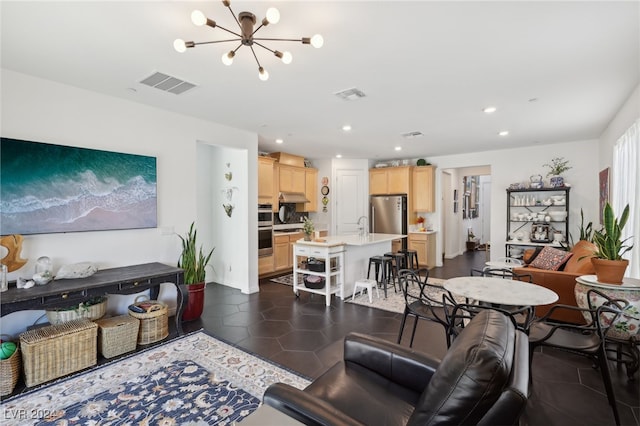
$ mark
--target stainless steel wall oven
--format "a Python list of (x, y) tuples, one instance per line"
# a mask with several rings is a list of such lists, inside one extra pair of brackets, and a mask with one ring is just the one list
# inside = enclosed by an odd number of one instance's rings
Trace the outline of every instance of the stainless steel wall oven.
[(259, 256), (268, 256), (273, 254), (273, 213), (271, 204), (258, 204), (258, 244), (259, 248), (258, 252)]

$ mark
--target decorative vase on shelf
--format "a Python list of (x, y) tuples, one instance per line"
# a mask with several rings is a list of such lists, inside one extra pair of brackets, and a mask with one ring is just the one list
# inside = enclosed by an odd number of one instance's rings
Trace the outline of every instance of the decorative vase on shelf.
[(559, 188), (564, 186), (564, 178), (561, 176), (552, 176), (550, 179), (550, 183), (551, 187), (555, 188)]
[(310, 241), (312, 240), (311, 235), (312, 234), (306, 233), (304, 235), (304, 240), (306, 241)]

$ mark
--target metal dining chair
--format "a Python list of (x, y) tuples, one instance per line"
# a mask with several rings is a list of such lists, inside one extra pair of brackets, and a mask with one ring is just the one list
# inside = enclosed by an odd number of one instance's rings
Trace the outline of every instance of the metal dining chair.
[(533, 279), (532, 274), (521, 274), (513, 272), (510, 268), (494, 268), (486, 267), (481, 270), (475, 269), (471, 269), (470, 275), (473, 276), (498, 277), (497, 278), (509, 279), (532, 283)]
[(516, 328), (528, 334), (530, 325), (534, 317), (534, 310), (532, 306), (525, 306), (508, 310), (500, 307), (482, 304), (460, 303), (454, 302), (453, 308), (445, 311), (448, 326), (447, 333), (447, 344), (450, 345), (474, 316), (483, 311), (488, 309), (500, 312), (509, 317), (509, 318)]
[[(516, 306), (491, 304), (489, 305), (484, 302), (468, 301), (469, 303), (483, 305), (492, 307), (508, 313), (514, 317), (518, 325), (518, 328), (526, 332), (528, 331), (529, 324), (533, 316), (533, 308), (529, 306)], [(531, 283), (533, 282), (533, 278), (531, 274), (518, 274), (507, 268), (484, 268), (483, 270), (473, 269), (471, 271), (471, 276), (478, 276), (491, 277), (514, 280)]]
[[(619, 415), (607, 359), (605, 340), (608, 329), (614, 324), (628, 305), (628, 301), (621, 299), (613, 299), (594, 289), (590, 289), (587, 294), (587, 299), (591, 299), (592, 294), (596, 294), (606, 299), (602, 305), (596, 308), (582, 308), (566, 305), (554, 305), (547, 314), (533, 321), (529, 328), (530, 362), (532, 362), (534, 349), (543, 346), (559, 349), (590, 358), (600, 370), (605, 387), (609, 403), (612, 408), (616, 425), (620, 424)], [(585, 325), (580, 325), (556, 322), (550, 319), (555, 311), (565, 309), (586, 312), (591, 317), (591, 321)]]
[[(428, 283), (429, 270), (424, 268), (418, 270), (404, 269), (399, 271), (400, 284), (405, 302), (405, 307), (401, 324), (397, 340), (397, 343), (400, 343), (408, 315), (415, 317), (409, 347), (412, 347), (417, 326), (418, 320), (422, 319), (442, 325), (446, 332), (448, 328), (446, 309), (454, 308), (450, 302), (445, 303), (445, 294), (449, 301), (454, 301), (453, 296), (446, 290), (442, 287)], [(443, 296), (439, 298), (435, 298), (429, 294), (429, 290), (442, 292)]]

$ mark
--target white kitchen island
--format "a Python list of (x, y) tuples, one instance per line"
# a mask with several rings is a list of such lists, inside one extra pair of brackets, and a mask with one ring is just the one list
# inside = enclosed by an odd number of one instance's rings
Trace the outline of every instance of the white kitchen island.
[[(392, 250), (392, 241), (406, 237), (406, 235), (372, 233), (365, 236), (353, 235), (341, 235), (324, 237), (324, 242), (298, 240), (294, 245), (293, 255), (294, 277), (294, 293), (298, 294), (299, 289), (325, 295), (327, 300), (327, 306), (330, 306), (330, 295), (334, 294), (343, 299), (351, 296), (356, 280), (366, 278), (369, 258), (378, 255), (383, 255)], [(314, 257), (325, 260), (325, 265), (331, 265), (330, 258), (332, 254), (335, 259), (332, 267), (327, 267), (324, 273), (312, 272), (300, 267), (299, 257)], [(325, 289), (314, 290), (305, 288), (304, 283), (298, 281), (298, 273), (326, 276)]]

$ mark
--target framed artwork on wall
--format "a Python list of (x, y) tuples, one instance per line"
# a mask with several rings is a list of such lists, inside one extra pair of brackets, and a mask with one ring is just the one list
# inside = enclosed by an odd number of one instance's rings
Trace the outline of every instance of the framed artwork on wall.
[(157, 227), (157, 174), (155, 157), (121, 153), (14, 139), (0, 138), (0, 149), (2, 153), (0, 160), (0, 231), (1, 235), (18, 234), (40, 234), (70, 232), (128, 229)]
[(604, 207), (609, 200), (609, 168), (605, 168), (605, 169), (599, 172), (599, 218), (601, 225), (603, 222), (603, 213)]

